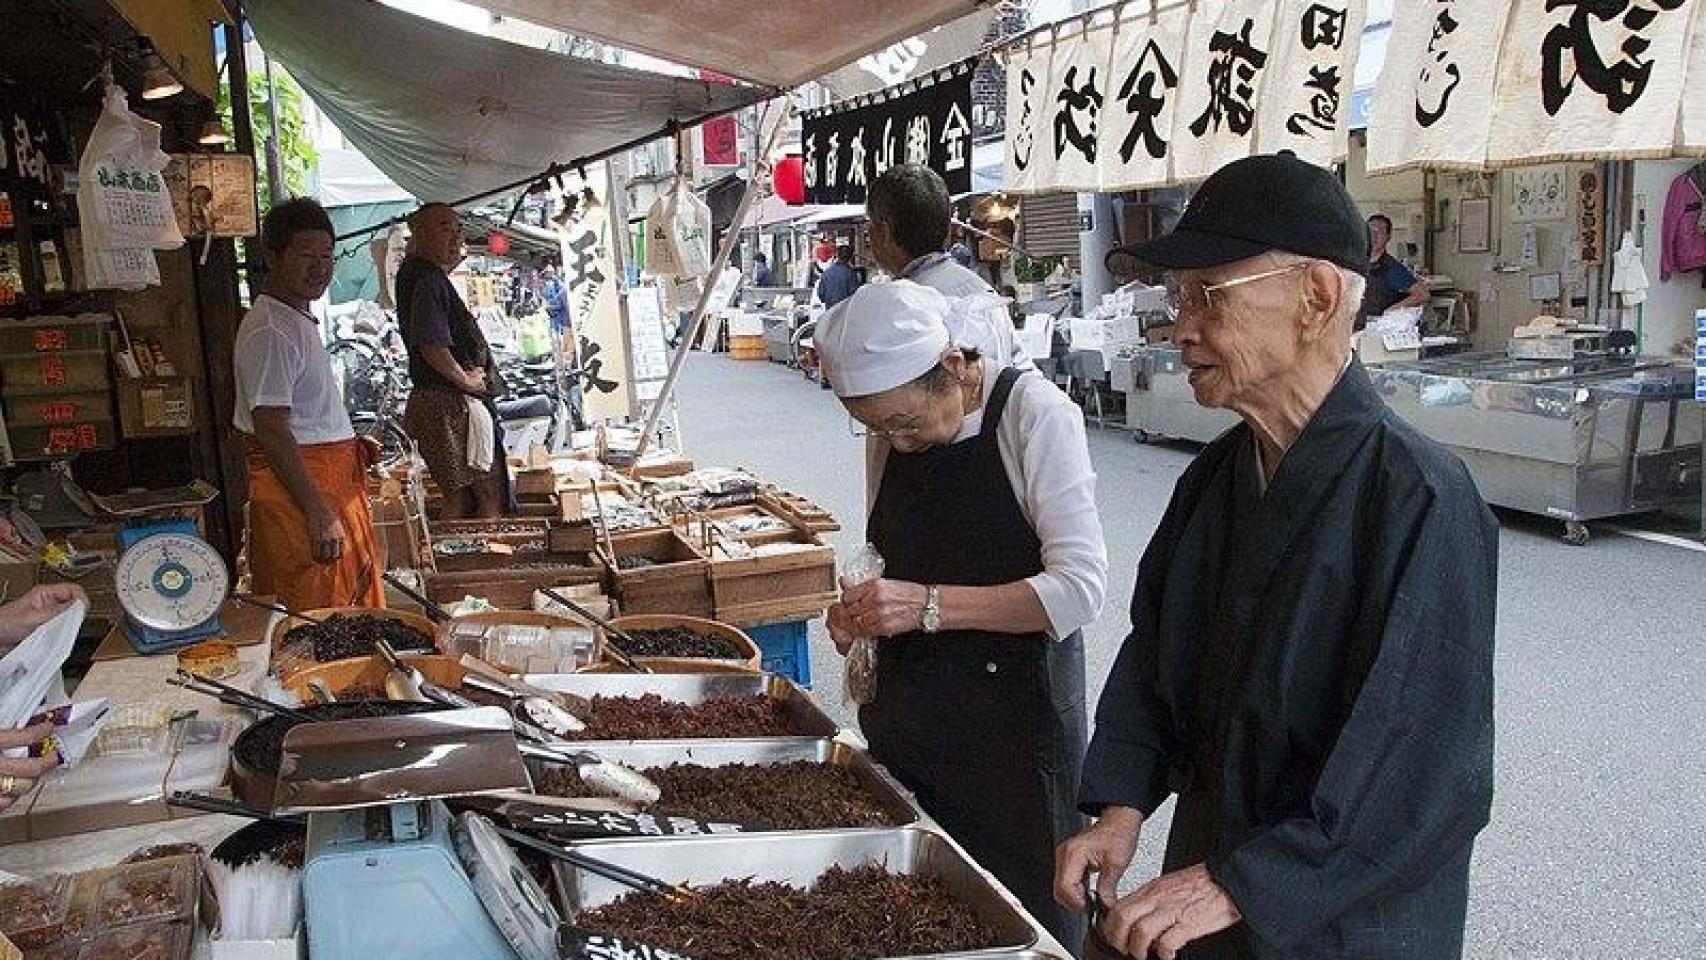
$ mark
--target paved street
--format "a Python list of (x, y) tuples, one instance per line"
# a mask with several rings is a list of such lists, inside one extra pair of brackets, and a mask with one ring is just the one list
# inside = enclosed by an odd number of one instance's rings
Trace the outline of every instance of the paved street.
[[(1706, 553), (1622, 536), (1600, 528), (1586, 549), (1561, 544), (1556, 524), (1502, 513), (1497, 720), (1497, 789), (1493, 823), (1477, 843), (1467, 958), (1699, 958), (1706, 950), (1706, 708)], [(850, 528), (832, 539), (843, 555), (857, 546), (863, 525), (862, 441), (850, 436), (847, 419), (831, 395), (778, 365), (695, 354), (679, 391), (686, 450), (703, 464), (740, 465), (812, 497), (837, 514)], [(1138, 445), (1124, 431), (1091, 429), (1090, 441), (1112, 569), (1109, 608), (1086, 634), (1092, 703), (1129, 625), (1126, 609), (1138, 559), (1192, 450)], [(839, 660), (820, 627), (814, 633), (813, 676), (827, 706), (848, 720), (840, 701)], [(1146, 879), (1157, 871), (1167, 820), (1165, 808), (1147, 830), (1133, 878)]]

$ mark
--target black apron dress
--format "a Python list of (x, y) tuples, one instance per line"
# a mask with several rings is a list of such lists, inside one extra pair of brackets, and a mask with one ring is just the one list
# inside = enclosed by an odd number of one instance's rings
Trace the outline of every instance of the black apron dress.
[[(1054, 848), (1085, 826), (1074, 803), (1086, 741), (1084, 654), (1080, 633), (1054, 643), (1044, 634), (1019, 635), (946, 630), (936, 635), (911, 633), (879, 642), (874, 701), (859, 709), (860, 724), (874, 757), (915, 794), (921, 806), (1070, 950), (1082, 944), (1085, 920), (1053, 902)], [(1019, 370), (1002, 371), (986, 407), (981, 434), (945, 447), (913, 454), (890, 452), (868, 527), (868, 538), (885, 559), (885, 577), (928, 585), (997, 586), (1042, 573), (1041, 544), (1013, 493), (998, 448), (997, 431)]]

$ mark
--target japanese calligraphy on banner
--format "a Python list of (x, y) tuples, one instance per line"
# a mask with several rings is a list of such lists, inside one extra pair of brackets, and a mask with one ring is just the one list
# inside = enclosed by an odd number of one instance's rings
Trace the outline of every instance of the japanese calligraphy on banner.
[(1015, 192), (1135, 189), (1203, 179), (1228, 162), (1255, 153), (1290, 149), (1309, 161), (1327, 166), (1343, 157), (1349, 144), (1344, 119), (1366, 14), (1366, 0), (1204, 0), (1194, 7), (1182, 3), (1152, 12), (1116, 14), (1117, 20), (1014, 51), (1008, 55), (1008, 189)]
[(1052, 187), (1069, 190), (1096, 190), (1099, 183), (1097, 158), (1099, 125), (1111, 77), (1112, 29), (1106, 28), (1080, 33), (1056, 43), (1052, 52), (1046, 132), (1047, 159), (1052, 165)]
[(1483, 166), (1492, 126), (1501, 39), (1505, 33), (1511, 0), (1433, 0), (1412, 4), (1397, 14), (1388, 43), (1387, 56), (1370, 109), (1367, 165), (1370, 173), (1401, 169), (1421, 163), (1440, 167), (1477, 169)]
[(1488, 160), (1493, 165), (1519, 160), (1556, 160), (1612, 154), (1621, 157), (1667, 155), (1674, 144), (1678, 105), (1682, 101), (1691, 5), (1684, 0), (1616, 0), (1610, 3), (1559, 3), (1555, 0), (1516, 0), (1500, 59)]
[(1605, 233), (1604, 224), (1604, 182), (1597, 167), (1588, 167), (1578, 172), (1574, 259), (1583, 264), (1594, 265), (1602, 263), (1604, 259)]
[(1038, 187), (1038, 171), (1044, 169), (1053, 170), (1052, 164), (1046, 161), (1045, 133), (1051, 97), (1050, 48), (1044, 47), (1040, 54), (1029, 51), (1023, 56), (1012, 59), (1007, 65), (1007, 144), (1004, 182), (1008, 190), (1022, 193)]
[(1102, 190), (1143, 189), (1167, 184), (1170, 172), (1170, 151), (1180, 91), (1180, 73), (1190, 12), (1188, 6), (1177, 6), (1158, 13), (1152, 22), (1147, 13), (1123, 19), (1114, 26), (1110, 82), (1112, 91), (1101, 122), (1107, 133), (1096, 157)]
[(1199, 5), (1187, 33), (1183, 90), (1173, 144), (1172, 170), (1175, 181), (1202, 180), (1224, 164), (1256, 152), (1256, 114), (1271, 55), (1274, 9), (1266, 0), (1218, 0)]
[(590, 168), (587, 188), (593, 194), (578, 205), (577, 214), (559, 234), (563, 270), (567, 285), (572, 328), (576, 333), (585, 419), (589, 422), (626, 419), (631, 411), (628, 377), (628, 349), (617, 282), (618, 277), (609, 246), (609, 211), (602, 163)]
[(1326, 5), (1312, 0), (1284, 0), (1278, 6), (1257, 137), (1262, 153), (1289, 149), (1305, 161), (1328, 167), (1348, 152), (1348, 127), (1339, 120), (1351, 94), (1366, 8), (1359, 4)]
[(969, 61), (950, 66), (917, 84), (903, 84), (897, 91), (861, 98), (804, 115), (802, 133), (807, 202), (815, 204), (863, 203), (869, 183), (891, 166), (904, 163), (928, 165), (945, 179), (951, 194), (965, 193), (971, 189), (972, 128), (970, 124), (972, 65)]
[(1706, 28), (1695, 4), (1684, 0), (1434, 0), (1400, 5), (1370, 115), (1369, 168), (1372, 174), (1412, 167), (1486, 169), (1510, 164), (1585, 159), (1651, 158), (1706, 149)]

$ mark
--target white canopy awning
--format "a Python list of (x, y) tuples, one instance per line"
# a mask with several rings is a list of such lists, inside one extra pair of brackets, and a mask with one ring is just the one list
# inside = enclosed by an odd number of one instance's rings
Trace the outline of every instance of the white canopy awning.
[(308, 93), (352, 143), (399, 186), (423, 200), (454, 200), (535, 176), (554, 163), (572, 163), (634, 140), (661, 133), (669, 121), (684, 122), (765, 99), (762, 88), (667, 76), (544, 51), (465, 32), (375, 3), (344, 0), (246, 0), (245, 9), (266, 52), (286, 65)]
[(797, 0), (784, 4), (755, 4), (748, 0), (477, 0), (494, 11), (679, 63), (779, 88), (789, 88), (820, 77), (859, 58), (956, 19), (976, 13), (983, 4), (975, 0)]

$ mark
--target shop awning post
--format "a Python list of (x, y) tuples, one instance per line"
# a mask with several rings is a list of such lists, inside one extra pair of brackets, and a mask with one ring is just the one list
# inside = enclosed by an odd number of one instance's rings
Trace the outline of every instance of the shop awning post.
[(766, 158), (775, 148), (783, 131), (794, 115), (794, 105), (791, 98), (786, 98), (782, 114), (773, 128), (763, 150), (753, 157), (750, 178), (740, 204), (721, 242), (718, 254), (702, 286), (691, 323), (681, 339), (667, 376), (649, 413), (634, 454), (636, 465), (648, 448), (693, 344), (702, 331), (711, 296), (716, 286), (716, 280), (727, 266), (740, 235), (740, 228), (760, 192), (759, 178)]

